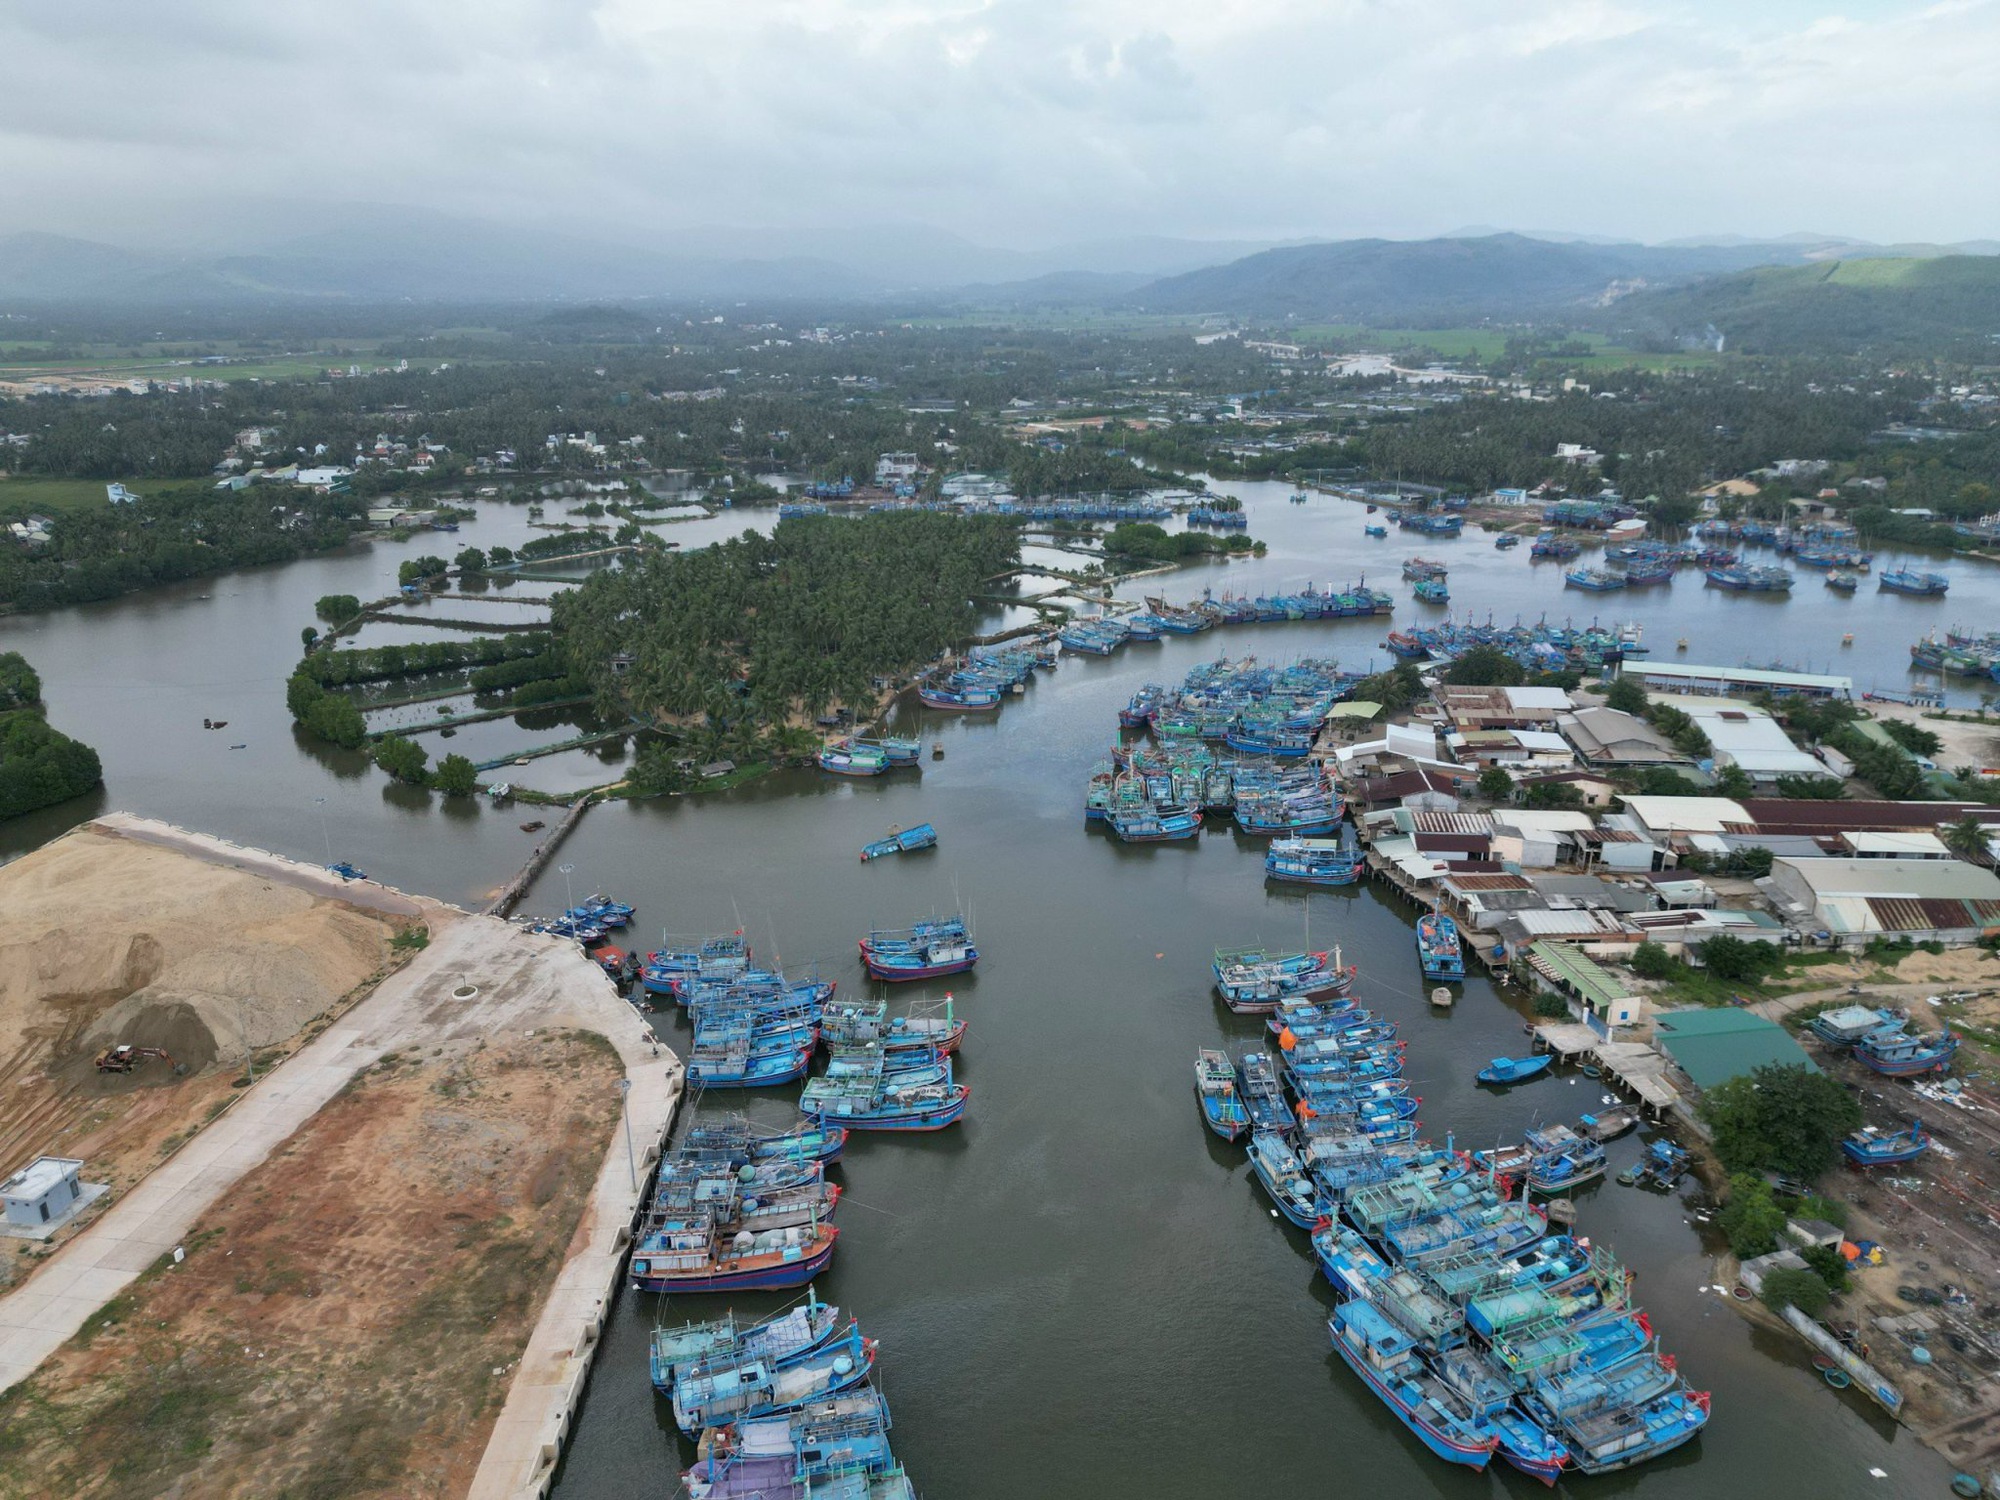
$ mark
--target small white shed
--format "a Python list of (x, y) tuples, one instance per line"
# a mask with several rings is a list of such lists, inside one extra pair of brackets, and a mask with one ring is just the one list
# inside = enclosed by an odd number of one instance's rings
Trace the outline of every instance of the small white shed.
[(10, 1225), (35, 1228), (60, 1220), (84, 1197), (80, 1174), (84, 1164), (81, 1160), (44, 1156), (17, 1172), (0, 1185), (0, 1201), (4, 1201), (5, 1220)]

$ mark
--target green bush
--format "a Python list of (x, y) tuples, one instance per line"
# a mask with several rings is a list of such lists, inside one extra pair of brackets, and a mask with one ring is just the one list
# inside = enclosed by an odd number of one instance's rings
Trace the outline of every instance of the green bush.
[(423, 785), (426, 781), (427, 752), (413, 741), (399, 735), (386, 735), (374, 746), (373, 757), (377, 765), (397, 779), (413, 785)]
[(1840, 1293), (1848, 1289), (1851, 1280), (1847, 1261), (1837, 1248), (1823, 1245), (1815, 1245), (1800, 1250), (1801, 1257), (1832, 1293)]
[(1703, 967), (1715, 977), (1726, 981), (1756, 983), (1765, 975), (1782, 970), (1786, 964), (1783, 950), (1772, 944), (1735, 937), (1726, 933), (1720, 933), (1706, 940), (1699, 949)]
[(357, 596), (350, 594), (329, 594), (318, 599), (315, 604), (315, 615), (324, 622), (337, 625), (350, 620), (361, 612), (361, 602)]
[(1778, 1268), (1768, 1273), (1763, 1280), (1761, 1299), (1773, 1312), (1781, 1312), (1788, 1306), (1795, 1307), (1808, 1317), (1817, 1317), (1831, 1301), (1832, 1291), (1819, 1274), (1809, 1269)]
[(1749, 1259), (1775, 1250), (1786, 1219), (1785, 1211), (1776, 1204), (1771, 1188), (1762, 1177), (1751, 1174), (1740, 1174), (1729, 1179), (1728, 1200), (1718, 1216), (1718, 1225), (1729, 1241), (1732, 1252), (1739, 1259)]
[(1660, 944), (1645, 940), (1634, 950), (1631, 960), (1631, 968), (1641, 977), (1658, 980), (1670, 979), (1683, 972), (1684, 966)]
[(1559, 995), (1545, 992), (1537, 995), (1534, 1002), (1534, 1011), (1537, 1016), (1552, 1019), (1566, 1018), (1570, 1013), (1568, 1003)]
[(1605, 691), (1605, 706), (1635, 716), (1643, 716), (1650, 704), (1647, 693), (1639, 678), (1622, 675), (1609, 684)]
[(30, 707), (40, 703), (41, 683), (38, 675), (20, 652), (0, 652), (0, 708)]
[(1891, 718), (1877, 721), (1877, 727), (1904, 749), (1914, 755), (1928, 758), (1936, 756), (1943, 748), (1943, 743), (1938, 734), (1906, 721)]
[(0, 818), (12, 817), (69, 800), (91, 790), (102, 781), (101, 763), (95, 750), (51, 728), (38, 712), (20, 710), (0, 723)]
[(445, 795), (470, 796), (478, 791), (477, 773), (473, 762), (464, 755), (454, 753), (446, 755), (440, 759), (430, 777), (430, 785)]
[(1766, 1064), (1750, 1074), (1732, 1078), (1704, 1092), (1701, 1110), (1719, 1157), (1731, 1173), (1750, 1174), (1768, 1170), (1809, 1182), (1827, 1171), (1838, 1158), (1838, 1141), (1862, 1126), (1861, 1107), (1844, 1086), (1832, 1078), (1799, 1065)]

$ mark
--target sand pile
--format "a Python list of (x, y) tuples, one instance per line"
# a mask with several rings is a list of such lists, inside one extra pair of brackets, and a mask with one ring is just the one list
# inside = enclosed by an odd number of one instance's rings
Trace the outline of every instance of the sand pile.
[(177, 851), (83, 828), (0, 869), (0, 1087), (25, 1132), (0, 1127), (0, 1169), (31, 1142), (11, 1137), (31, 1133), (42, 1150), (68, 1110), (57, 1099), (161, 1085), (177, 1077), (173, 1069), (153, 1063), (124, 1079), (96, 1075), (90, 1059), (114, 1041), (164, 1048), (190, 1072), (216, 1063), (233, 1067), (254, 1049), (282, 1044), (384, 965), (393, 928), (389, 921), (248, 871), (225, 869)]

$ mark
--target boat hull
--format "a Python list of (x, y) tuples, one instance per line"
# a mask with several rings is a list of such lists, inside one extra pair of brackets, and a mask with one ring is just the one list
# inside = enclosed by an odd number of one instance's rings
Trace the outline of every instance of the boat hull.
[(809, 1282), (824, 1272), (832, 1258), (838, 1231), (829, 1229), (825, 1243), (815, 1250), (793, 1261), (764, 1266), (731, 1270), (716, 1268), (689, 1274), (669, 1273), (662, 1275), (634, 1272), (633, 1285), (641, 1290), (670, 1294), (729, 1292), (741, 1290), (794, 1288)]
[(1332, 1339), (1333, 1347), (1345, 1363), (1433, 1454), (1447, 1461), (1479, 1470), (1486, 1468), (1494, 1452), (1493, 1443), (1470, 1445), (1454, 1441), (1417, 1420), (1412, 1411), (1354, 1352), (1336, 1329)]

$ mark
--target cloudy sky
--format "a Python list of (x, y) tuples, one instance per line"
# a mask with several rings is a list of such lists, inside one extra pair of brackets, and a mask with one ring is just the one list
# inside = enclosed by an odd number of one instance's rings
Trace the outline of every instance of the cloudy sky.
[(692, 225), (833, 226), (860, 220), (938, 224), (986, 243), (1024, 247), (1137, 233), (1229, 238), (1434, 234), (1473, 224), (1658, 238), (1816, 230), (1883, 240), (1955, 240), (2000, 235), (2000, 0), (1907, 4), (1869, 0), (986, 0), (373, 0), (287, 4), (261, 0), (0, 0), (0, 230), (45, 229), (122, 240), (161, 226), (237, 225), (252, 208), (302, 216), (343, 202), (418, 203), (449, 212), (575, 226), (582, 216), (650, 237)]

